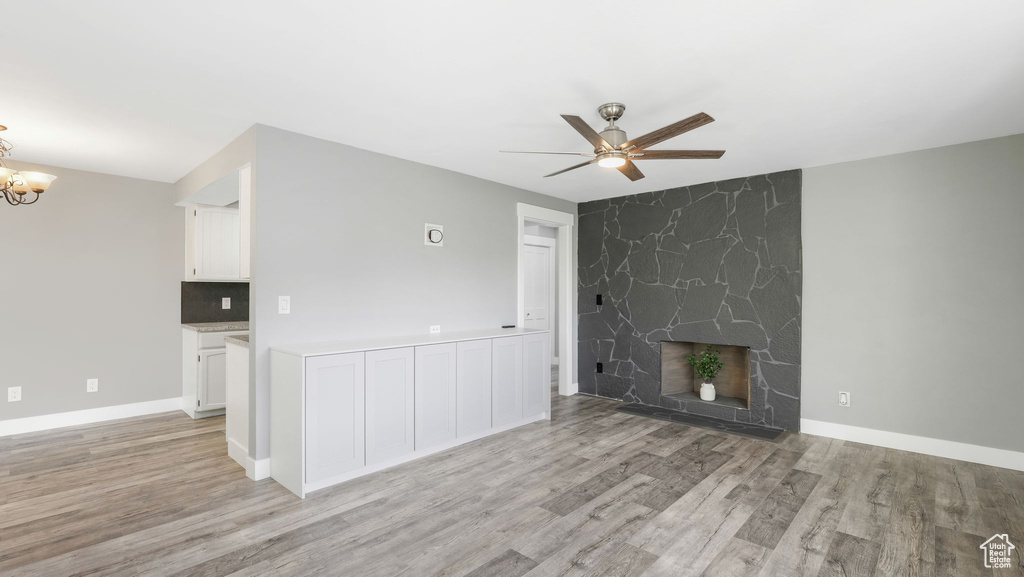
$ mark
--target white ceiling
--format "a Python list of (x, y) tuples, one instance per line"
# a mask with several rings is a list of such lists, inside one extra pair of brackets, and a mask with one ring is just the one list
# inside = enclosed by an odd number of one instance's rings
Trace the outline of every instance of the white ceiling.
[[(263, 123), (576, 201), (580, 201), (791, 168), (806, 167), (1024, 132), (1024, 3), (1019, 0), (949, 1), (650, 1), (482, 0), (375, 2), (178, 0), (174, 2), (11, 0), (4, 2), (4, 90), (0, 91), (0, 122), (11, 127), (5, 136), (16, 144), (15, 159), (173, 182), (255, 123)], [(628, 109), (620, 124), (634, 137), (703, 110), (718, 122), (661, 144), (657, 148), (725, 148), (723, 160), (640, 162), (648, 178), (632, 183), (615, 171), (592, 166), (546, 180), (544, 174), (574, 164), (573, 158), (498, 154), (497, 149), (588, 150), (589, 145), (557, 116), (571, 112), (600, 127), (596, 107), (606, 101), (623, 101)]]

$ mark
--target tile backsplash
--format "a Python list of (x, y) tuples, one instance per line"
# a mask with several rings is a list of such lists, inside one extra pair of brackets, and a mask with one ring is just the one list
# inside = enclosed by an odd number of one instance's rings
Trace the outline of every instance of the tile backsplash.
[[(183, 282), (181, 284), (181, 323), (190, 323), (240, 321), (247, 321), (249, 316), (249, 284), (242, 282)], [(231, 301), (231, 309), (222, 309), (222, 301), (223, 297), (229, 297)]]

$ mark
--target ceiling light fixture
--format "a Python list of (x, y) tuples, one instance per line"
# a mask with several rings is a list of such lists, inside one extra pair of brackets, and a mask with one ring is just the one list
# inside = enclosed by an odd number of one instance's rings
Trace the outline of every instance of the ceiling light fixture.
[(621, 153), (610, 153), (599, 156), (597, 164), (601, 167), (610, 168), (617, 168), (625, 165), (626, 161), (625, 155)]
[[(6, 201), (13, 206), (32, 204), (38, 201), (39, 197), (56, 178), (56, 176), (40, 172), (28, 171), (17, 171), (6, 166), (3, 159), (9, 156), (13, 145), (8, 141), (0, 137), (0, 188)], [(27, 196), (29, 192), (34, 193), (34, 197), (29, 201)], [(7, 126), (0, 125), (0, 132), (5, 131)]]

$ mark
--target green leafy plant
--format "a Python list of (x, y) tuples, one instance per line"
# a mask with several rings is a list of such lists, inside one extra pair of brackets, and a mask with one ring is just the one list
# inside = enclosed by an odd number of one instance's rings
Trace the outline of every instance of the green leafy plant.
[(691, 354), (687, 355), (686, 360), (694, 367), (696, 374), (706, 381), (712, 381), (724, 366), (717, 355), (721, 354), (721, 350), (715, 349), (709, 344), (706, 350), (697, 355)]

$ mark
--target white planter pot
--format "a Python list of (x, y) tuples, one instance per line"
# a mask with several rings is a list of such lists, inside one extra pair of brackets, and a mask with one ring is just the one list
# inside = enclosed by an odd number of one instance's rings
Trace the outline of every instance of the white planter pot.
[(710, 382), (705, 382), (701, 384), (700, 393), (700, 398), (705, 401), (714, 401), (716, 397), (715, 386)]

